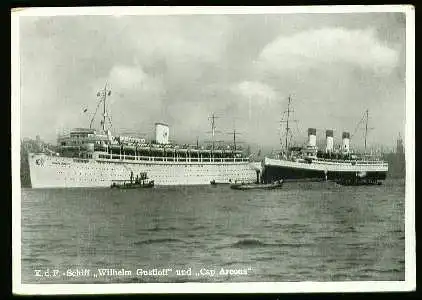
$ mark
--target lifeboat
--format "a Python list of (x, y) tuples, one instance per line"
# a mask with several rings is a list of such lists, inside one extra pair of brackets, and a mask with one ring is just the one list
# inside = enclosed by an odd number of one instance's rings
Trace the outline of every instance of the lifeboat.
[(108, 147), (113, 151), (120, 151), (121, 147), (121, 146), (117, 144), (113, 144)]
[(130, 151), (134, 152), (136, 148), (136, 146), (132, 145), (124, 145), (123, 147), (123, 151)]

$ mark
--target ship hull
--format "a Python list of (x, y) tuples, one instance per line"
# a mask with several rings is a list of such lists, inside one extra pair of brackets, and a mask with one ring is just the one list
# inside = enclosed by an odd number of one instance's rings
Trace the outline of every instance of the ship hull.
[(267, 183), (279, 180), (292, 181), (323, 181), (327, 180), (341, 182), (373, 182), (379, 180), (385, 180), (388, 170), (388, 164), (382, 163), (369, 165), (359, 164), (354, 165), (349, 162), (340, 163), (318, 162), (307, 163), (265, 158), (262, 163), (262, 174), (261, 178), (263, 182)]
[(256, 172), (259, 168), (256, 164), (247, 162), (175, 162), (153, 161), (127, 161), (119, 160), (111, 161), (92, 159), (81, 159), (30, 153), (28, 158), (29, 164), (31, 183), (31, 188), (59, 188), (82, 187), (108, 187), (112, 184), (113, 180), (129, 180), (131, 171), (135, 176), (140, 173), (147, 173), (149, 178), (154, 181), (156, 186), (163, 185), (209, 185), (211, 181), (222, 182), (255, 182), (257, 177)]

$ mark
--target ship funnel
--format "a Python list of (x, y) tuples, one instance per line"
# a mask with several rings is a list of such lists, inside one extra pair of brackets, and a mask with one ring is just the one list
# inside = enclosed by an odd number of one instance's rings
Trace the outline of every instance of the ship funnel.
[(316, 129), (314, 128), (308, 128), (308, 145), (312, 147), (316, 147)]
[(342, 137), (342, 151), (346, 153), (350, 152), (349, 151), (350, 137), (350, 133), (348, 132), (343, 132)]
[(111, 131), (109, 130), (107, 130), (107, 138), (110, 143), (113, 139), (112, 134), (111, 136)]
[(161, 123), (155, 123), (155, 139), (158, 144), (168, 144), (169, 142), (169, 128), (167, 124)]
[(334, 147), (333, 134), (333, 130), (326, 130), (326, 153), (330, 153), (333, 152)]

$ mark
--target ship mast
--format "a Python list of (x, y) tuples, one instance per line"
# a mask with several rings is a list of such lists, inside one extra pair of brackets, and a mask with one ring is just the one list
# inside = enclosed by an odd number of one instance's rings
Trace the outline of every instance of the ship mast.
[(233, 133), (233, 139), (234, 151), (236, 151), (236, 131), (234, 128)]
[(212, 115), (207, 119), (211, 120), (211, 132), (207, 132), (207, 133), (211, 133), (212, 137), (212, 139), (211, 141), (207, 141), (207, 143), (211, 142), (212, 146), (212, 150), (211, 153), (213, 153), (215, 149), (215, 143), (218, 142), (222, 142), (220, 141), (216, 141), (215, 139), (215, 135), (218, 131), (216, 130), (215, 121), (218, 118), (213, 112)]
[(370, 110), (366, 109), (363, 116), (358, 123), (351, 137), (355, 136), (358, 130), (362, 130), (362, 123), (365, 122), (364, 141), (364, 153), (366, 153), (367, 147), (367, 142), (368, 132), (375, 128), (371, 128), (367, 125), (369, 125), (369, 111)]
[(107, 114), (106, 113), (106, 100), (107, 96), (106, 91), (106, 86), (107, 82), (104, 87), (104, 91), (103, 108), (103, 119), (102, 124), (103, 132), (105, 132), (105, 123)]
[(106, 118), (108, 118), (111, 124), (111, 121), (109, 116), (108, 116), (106, 108), (106, 104), (107, 96), (110, 96), (111, 94), (111, 90), (109, 89), (107, 89), (107, 81), (103, 89), (102, 90), (97, 92), (97, 97), (100, 97), (101, 95), (101, 98), (97, 105), (96, 109), (93, 116), (92, 116), (90, 124), (90, 129), (92, 128), (92, 124), (96, 115), (100, 104), (103, 103), (103, 118), (100, 123), (101, 123), (103, 132), (106, 133)]
[[(286, 153), (288, 150), (288, 141), (289, 133), (291, 129), (289, 126), (290, 119), (290, 115), (293, 111), (291, 108), (291, 97), (289, 94), (288, 101), (288, 105), (287, 110), (283, 112), (283, 117), (287, 112), (287, 118), (284, 122), (284, 120), (281, 120), (281, 123), (286, 123), (286, 128), (285, 145)], [(280, 141), (281, 143), (282, 145), (282, 141)]]
[(211, 118), (210, 116), (211, 122), (211, 126), (212, 142), (212, 152), (214, 152), (215, 144), (215, 118), (216, 118), (214, 113), (213, 112)]
[(240, 132), (236, 130), (235, 123), (233, 125), (233, 130), (229, 132), (227, 132), (227, 134), (231, 134), (233, 138), (233, 153), (237, 151), (237, 144), (241, 143), (243, 142), (240, 142), (236, 139), (238, 135), (242, 135), (241, 134)]
[(237, 149), (237, 144), (239, 143), (243, 143), (236, 140), (237, 135), (242, 134), (237, 131), (235, 130), (237, 129), (233, 129), (233, 131), (231, 132), (233, 135), (233, 150), (236, 151)]
[(366, 154), (367, 144), (367, 138), (368, 128), (369, 112), (367, 108), (366, 113), (366, 117), (365, 132), (364, 146), (365, 152)]
[(107, 95), (110, 96), (111, 92), (111, 90), (107, 90), (107, 82), (106, 82), (104, 87), (103, 94), (103, 115), (102, 128), (104, 133), (106, 133), (106, 119), (108, 116), (107, 117), (106, 105)]
[(291, 98), (289, 94), (288, 101), (287, 117), (286, 124), (286, 135), (285, 142), (286, 152), (288, 148), (288, 134), (290, 129), (289, 126), (290, 109)]
[(368, 108), (365, 112), (365, 129), (364, 144), (365, 152), (366, 154), (367, 146), (367, 140), (368, 132), (373, 129), (375, 128), (371, 127), (368, 127), (369, 121), (369, 111)]

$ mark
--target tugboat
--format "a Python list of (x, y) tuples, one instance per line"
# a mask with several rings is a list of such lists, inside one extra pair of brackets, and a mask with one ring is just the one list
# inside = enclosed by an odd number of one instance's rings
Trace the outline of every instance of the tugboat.
[(232, 182), (230, 178), (228, 181), (217, 181), (214, 179), (210, 181), (210, 184), (214, 186), (216, 185), (227, 184), (231, 184)]
[[(337, 180), (336, 183), (343, 186), (350, 186), (373, 185), (382, 185), (382, 182), (375, 179), (369, 180), (356, 180), (353, 178), (342, 178), (344, 179)], [(356, 175), (356, 177), (359, 177), (359, 175)]]
[(139, 177), (138, 174), (134, 180), (133, 176), (133, 172), (131, 172), (130, 179), (128, 180), (113, 180), (112, 185), (111, 183), (111, 188), (127, 189), (142, 188), (152, 188), (154, 185), (154, 180), (149, 180), (147, 176), (147, 173), (140, 173)]
[(274, 182), (266, 184), (260, 183), (248, 183), (232, 184), (230, 187), (233, 189), (240, 190), (244, 190), (263, 189), (274, 189), (281, 188), (283, 183), (283, 180), (279, 180)]

